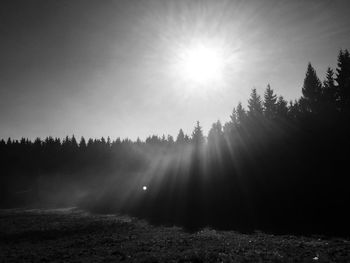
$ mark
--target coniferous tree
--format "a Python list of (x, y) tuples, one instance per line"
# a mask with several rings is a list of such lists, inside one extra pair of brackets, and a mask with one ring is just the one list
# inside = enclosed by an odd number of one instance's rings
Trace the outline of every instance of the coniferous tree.
[(42, 140), (38, 137), (37, 137), (34, 142), (34, 147), (38, 150), (40, 150), (42, 145)]
[(22, 146), (26, 145), (27, 142), (25, 138), (23, 136), (20, 141), (20, 143)]
[(178, 134), (177, 136), (176, 143), (181, 144), (185, 143), (185, 137), (184, 133), (182, 129), (180, 129)]
[(237, 112), (234, 106), (231, 116), (230, 114), (230, 121), (224, 124), (223, 129), (224, 134), (228, 135), (231, 134), (231, 133), (238, 124), (239, 123), (238, 118)]
[(107, 143), (104, 137), (101, 137), (100, 143), (102, 147), (106, 146), (107, 144)]
[(288, 108), (287, 101), (282, 97), (284, 96), (279, 96), (277, 101), (276, 104), (276, 113), (278, 117), (282, 118), (286, 118), (288, 114)]
[(275, 118), (276, 114), (277, 101), (277, 97), (274, 93), (273, 89), (271, 89), (270, 84), (268, 84), (264, 95), (264, 103), (263, 101), (264, 109), (264, 113), (266, 118), (271, 119)]
[(169, 135), (167, 137), (167, 141), (169, 145), (172, 145), (174, 143), (174, 139), (173, 136)]
[(213, 123), (211, 128), (208, 134), (208, 142), (211, 142), (218, 143), (220, 139), (221, 139), (223, 134), (223, 130), (221, 122), (219, 120), (215, 123)]
[(66, 150), (70, 148), (70, 139), (67, 135), (63, 140), (62, 145), (63, 150)]
[(192, 134), (192, 141), (195, 145), (199, 145), (203, 143), (204, 141), (204, 137), (201, 126), (200, 125), (199, 121), (197, 121), (197, 123)]
[(323, 83), (322, 92), (322, 101), (324, 105), (323, 110), (324, 114), (326, 114), (330, 112), (335, 112), (337, 107), (336, 108), (337, 98), (337, 91), (336, 89), (333, 70), (329, 67), (328, 68), (326, 74), (326, 78)]
[(312, 66), (310, 62), (308, 65), (304, 82), (302, 89), (303, 99), (303, 104), (305, 101), (306, 110), (307, 112), (318, 113), (320, 109), (320, 105), (322, 98), (322, 86), (321, 82), (318, 77), (315, 70)]
[(79, 143), (79, 148), (83, 150), (85, 150), (87, 146), (86, 143), (85, 138), (82, 136)]
[(254, 118), (259, 117), (261, 116), (263, 112), (263, 108), (261, 99), (259, 95), (257, 93), (256, 89), (254, 88), (251, 93), (250, 98), (248, 101), (248, 116)]
[(89, 138), (87, 145), (88, 148), (91, 148), (93, 146), (94, 142), (92, 138)]
[(237, 122), (240, 124), (244, 123), (247, 117), (247, 114), (244, 108), (243, 107), (241, 102), (239, 102), (236, 108), (237, 118)]
[(166, 142), (166, 138), (164, 134), (163, 134), (161, 139), (161, 143), (164, 145)]
[(327, 102), (332, 102), (332, 103), (336, 101), (336, 88), (335, 86), (334, 73), (333, 71), (329, 66), (326, 72), (326, 78), (323, 83), (323, 88), (322, 92), (324, 100)]
[(237, 112), (235, 108), (234, 107), (231, 116), (230, 114), (230, 119), (232, 124), (235, 125), (238, 123), (238, 119)]
[(72, 137), (70, 141), (70, 150), (74, 152), (75, 151), (77, 151), (79, 146), (78, 145), (78, 144), (74, 135), (72, 135)]
[(337, 99), (340, 111), (344, 113), (350, 113), (350, 55), (348, 50), (340, 50), (338, 57), (338, 67), (336, 70), (336, 79), (335, 79), (337, 83)]

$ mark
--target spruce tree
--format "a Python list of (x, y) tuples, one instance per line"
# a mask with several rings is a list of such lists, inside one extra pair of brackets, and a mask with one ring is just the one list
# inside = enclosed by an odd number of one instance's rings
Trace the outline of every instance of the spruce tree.
[(288, 110), (287, 101), (282, 97), (284, 96), (279, 96), (277, 101), (276, 104), (276, 115), (281, 118), (286, 118), (288, 114)]
[(320, 109), (320, 105), (322, 97), (322, 86), (321, 82), (318, 77), (315, 70), (312, 66), (310, 62), (308, 65), (304, 82), (302, 89), (303, 99), (305, 102), (306, 110), (309, 112), (317, 113)]
[(232, 124), (235, 125), (238, 123), (238, 119), (237, 112), (235, 108), (234, 107), (231, 116), (230, 114), (230, 119)]
[(204, 142), (204, 138), (201, 126), (200, 125), (199, 121), (197, 121), (197, 123), (192, 134), (192, 141), (195, 145), (199, 145), (203, 143)]
[(78, 144), (74, 135), (72, 135), (72, 139), (70, 141), (71, 150), (77, 150), (78, 148)]
[(329, 66), (326, 73), (326, 78), (323, 83), (323, 88), (322, 92), (324, 100), (327, 102), (335, 102), (336, 100), (336, 88), (335, 86), (334, 73), (333, 71)]
[(217, 143), (222, 137), (223, 133), (223, 128), (221, 122), (219, 120), (215, 123), (213, 123), (208, 135), (208, 140), (209, 142), (213, 142)]
[(79, 148), (83, 150), (85, 150), (87, 146), (86, 143), (85, 138), (82, 136), (79, 143)]
[(250, 98), (248, 101), (248, 116), (251, 117), (259, 117), (261, 116), (263, 112), (263, 108), (260, 96), (257, 93), (256, 89), (254, 88), (251, 93)]
[(335, 112), (337, 108), (337, 90), (335, 85), (334, 74), (333, 70), (329, 67), (328, 68), (326, 74), (326, 78), (323, 83), (322, 92), (322, 97), (324, 105), (324, 109), (325, 113), (331, 112)]
[(169, 145), (172, 145), (174, 143), (174, 139), (173, 136), (169, 135), (167, 137), (167, 141)]
[(348, 50), (340, 50), (338, 57), (338, 66), (336, 70), (336, 79), (335, 79), (337, 83), (337, 98), (340, 111), (344, 113), (350, 113), (350, 55)]
[(264, 94), (264, 103), (263, 101), (264, 109), (264, 113), (266, 118), (271, 119), (275, 118), (276, 114), (276, 109), (277, 103), (276, 105), (277, 100), (277, 96), (274, 93), (273, 89), (271, 89), (270, 84), (268, 84)]
[(245, 109), (243, 107), (241, 102), (239, 102), (236, 108), (237, 118), (237, 122), (240, 124), (244, 123), (247, 117), (247, 115)]
[(182, 129), (180, 129), (178, 134), (177, 136), (176, 143), (181, 144), (185, 143), (185, 137), (184, 133)]

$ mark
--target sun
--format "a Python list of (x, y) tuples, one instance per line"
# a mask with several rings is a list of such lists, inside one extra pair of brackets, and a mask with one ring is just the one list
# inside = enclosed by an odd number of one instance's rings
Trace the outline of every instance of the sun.
[(195, 84), (212, 84), (210, 83), (221, 81), (223, 77), (226, 64), (226, 62), (223, 50), (219, 46), (215, 46), (203, 43), (194, 45), (193, 44), (183, 48), (179, 51), (177, 65), (177, 69), (180, 73), (181, 77)]

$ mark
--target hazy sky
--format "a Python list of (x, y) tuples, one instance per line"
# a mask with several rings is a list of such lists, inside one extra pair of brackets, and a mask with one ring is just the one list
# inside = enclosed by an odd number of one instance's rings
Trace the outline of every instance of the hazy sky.
[[(152, 134), (170, 134), (175, 136), (181, 127), (189, 134), (198, 119), (206, 132), (215, 120), (227, 121), (233, 108), (240, 100), (245, 104), (253, 86), (262, 93), (268, 83), (280, 94), (289, 100), (299, 97), (307, 63), (311, 61), (322, 80), (327, 66), (336, 66), (336, 57), (340, 48), (350, 48), (350, 0), (332, 0), (289, 1), (266, 0), (196, 1), (167, 1), (137, 0), (113, 1), (62, 0), (1, 1), (0, 12), (0, 138), (40, 137), (72, 135), (90, 137), (108, 136), (113, 137), (143, 138)], [(222, 81), (205, 85), (189, 82), (174, 71), (173, 65), (179, 52), (193, 41), (208, 41), (224, 48), (226, 53), (235, 59), (225, 69), (225, 75)]]

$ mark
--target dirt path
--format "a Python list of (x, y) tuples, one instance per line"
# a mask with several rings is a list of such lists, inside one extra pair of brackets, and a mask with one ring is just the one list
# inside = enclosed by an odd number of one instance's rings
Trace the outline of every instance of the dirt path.
[(218, 231), (206, 229), (196, 233), (186, 233), (181, 228), (173, 227), (159, 227), (149, 225), (143, 221), (123, 216), (107, 215), (91, 215), (75, 208), (44, 210), (0, 210), (0, 262), (120, 262), (262, 262), (350, 262), (350, 241), (342, 239), (323, 239), (289, 236), (277, 236), (258, 233), (251, 235), (242, 234), (231, 231)]

